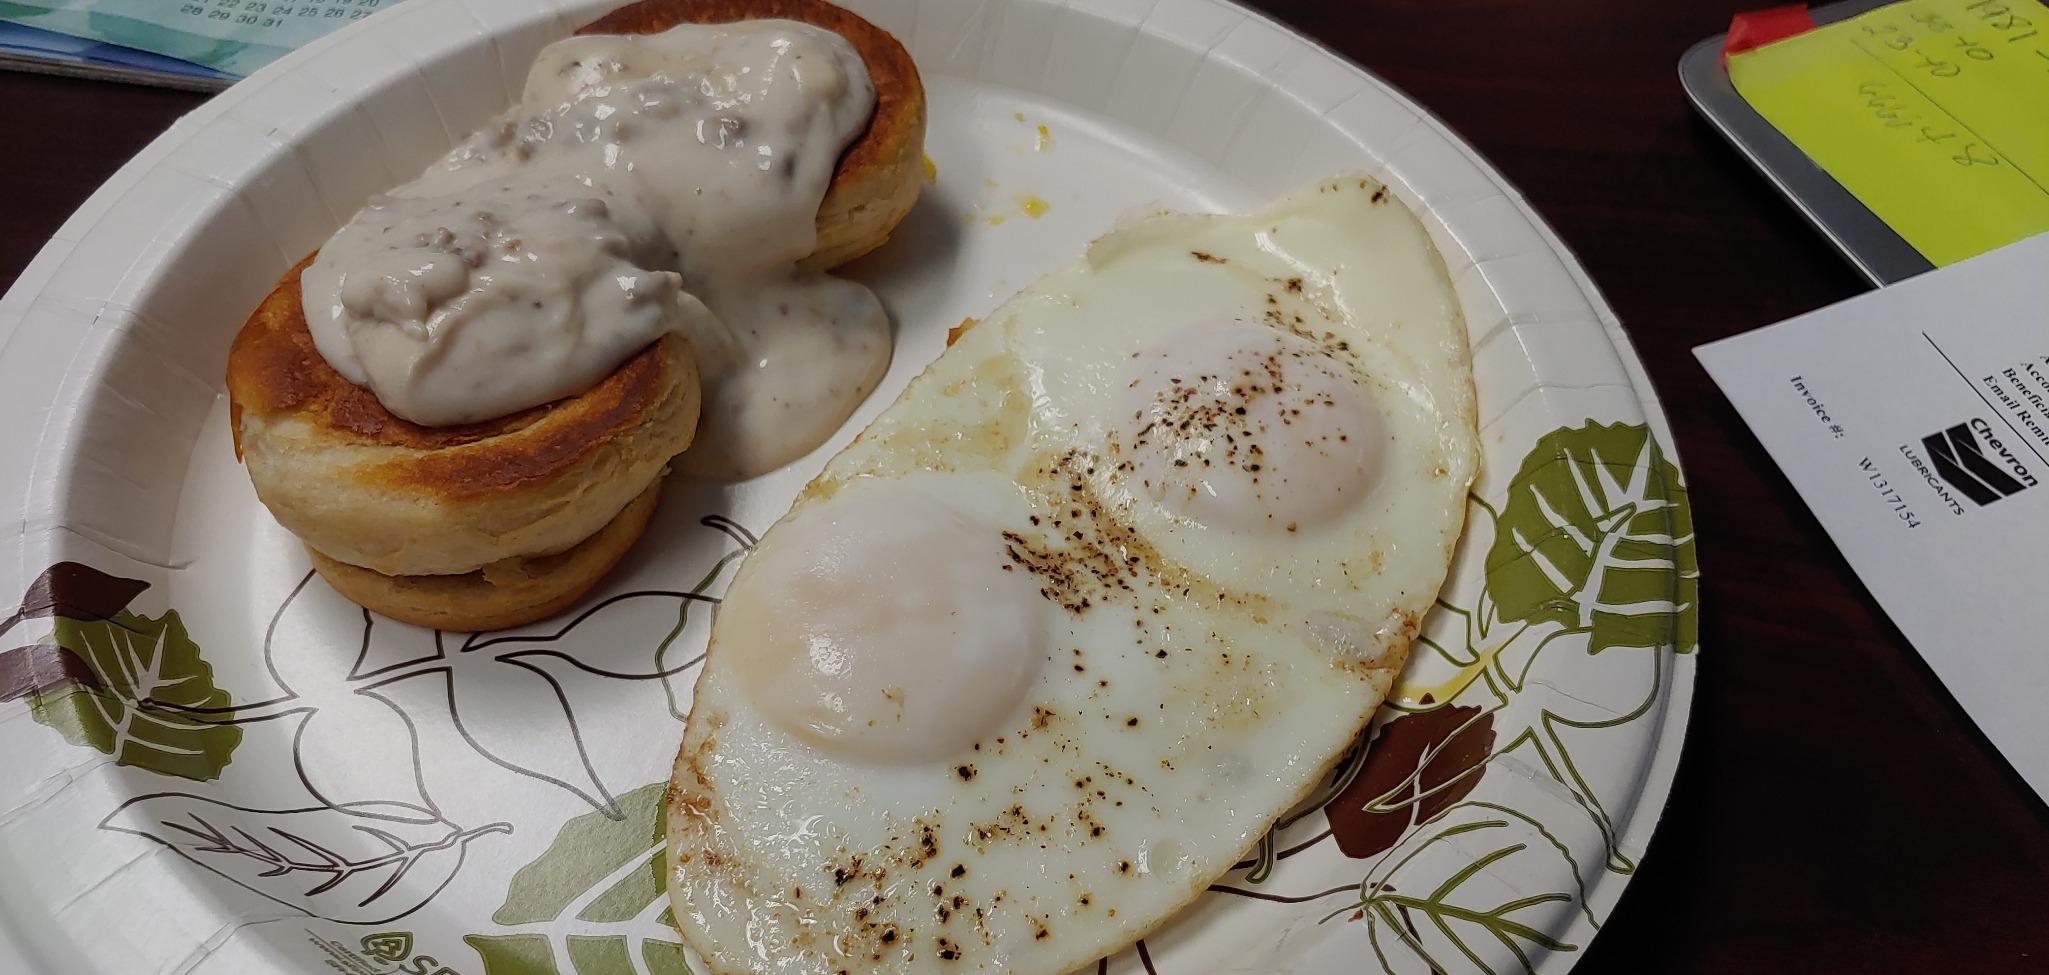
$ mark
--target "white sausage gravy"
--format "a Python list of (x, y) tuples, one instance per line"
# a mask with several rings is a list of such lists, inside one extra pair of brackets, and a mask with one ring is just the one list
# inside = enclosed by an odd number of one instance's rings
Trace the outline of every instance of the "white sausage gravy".
[(342, 377), (372, 390), (388, 411), (422, 425), (445, 426), (490, 419), (583, 392), (668, 331), (688, 337), (706, 386), (697, 441), (676, 466), (701, 476), (738, 477), (764, 472), (806, 453), (832, 434), (878, 382), (890, 358), (890, 326), (878, 299), (862, 285), (794, 267), (816, 247), (815, 219), (842, 150), (866, 127), (876, 96), (858, 53), (838, 34), (791, 21), (752, 21), (713, 26), (685, 25), (651, 36), (576, 36), (545, 47), (530, 71), (522, 100), (412, 181), (374, 199), (326, 243), (302, 277), (304, 311), (318, 351)]

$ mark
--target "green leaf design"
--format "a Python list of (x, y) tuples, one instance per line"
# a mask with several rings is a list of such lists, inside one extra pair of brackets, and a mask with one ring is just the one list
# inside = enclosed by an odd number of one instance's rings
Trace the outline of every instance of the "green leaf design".
[(1560, 428), (1537, 441), (1511, 482), (1486, 562), (1486, 587), (1503, 620), (1553, 623), (1589, 635), (1589, 653), (1614, 647), (1651, 648), (1669, 645), (1686, 654), (1697, 647), (1698, 573), (1690, 508), (1681, 477), (1643, 424), (1589, 424), (1576, 428)]
[[(1544, 952), (1573, 952), (1579, 947), (1547, 933), (1561, 929), (1562, 915), (1576, 911), (1595, 924), (1579, 880), (1579, 871), (1568, 847), (1531, 816), (1492, 802), (1459, 803), (1411, 834), (1378, 861), (1359, 887), (1359, 900), (1324, 917), (1326, 921), (1344, 915), (1366, 926), (1370, 945), (1383, 971), (1494, 971), (1484, 958), (1500, 949), (1516, 959), (1521, 971), (1534, 973)], [(1530, 890), (1521, 878), (1558, 878), (1556, 890)]]
[(469, 935), (464, 939), (480, 956), (486, 975), (567, 975), (555, 965), (555, 956), (547, 937), (542, 935)]
[(464, 940), (481, 956), (487, 975), (690, 975), (680, 941), (670, 927), (663, 873), (666, 861), (665, 784), (657, 781), (617, 798), (624, 818), (613, 819), (597, 811), (568, 820), (544, 852), (513, 875), (504, 901), (491, 917), (503, 929), (498, 933), (469, 935)]
[(52, 640), (88, 668), (98, 686), (82, 682), (41, 688), (28, 695), (34, 720), (58, 730), (68, 741), (112, 755), (118, 764), (136, 766), (161, 774), (203, 781), (217, 778), (242, 740), (241, 728), (208, 720), (206, 713), (219, 713), (231, 703), (231, 694), (213, 684), (212, 672), (174, 610), (154, 619), (123, 610), (95, 622), (58, 617)]

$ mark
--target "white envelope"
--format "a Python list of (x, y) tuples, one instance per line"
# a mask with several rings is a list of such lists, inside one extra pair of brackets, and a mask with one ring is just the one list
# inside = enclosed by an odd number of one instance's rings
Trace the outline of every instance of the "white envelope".
[(1699, 347), (1695, 353), (1787, 475), (1872, 593), (1982, 730), (2040, 795), (2049, 793), (2049, 515), (2049, 234), (2045, 234), (1770, 327)]

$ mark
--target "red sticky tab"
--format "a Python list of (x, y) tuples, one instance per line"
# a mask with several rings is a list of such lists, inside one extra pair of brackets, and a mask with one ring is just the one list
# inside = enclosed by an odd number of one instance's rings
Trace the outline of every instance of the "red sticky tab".
[(1816, 26), (1809, 14), (1807, 6), (1803, 3), (1786, 5), (1738, 14), (1733, 17), (1721, 53), (1722, 60), (1725, 66), (1729, 55), (1751, 50), (1811, 30)]

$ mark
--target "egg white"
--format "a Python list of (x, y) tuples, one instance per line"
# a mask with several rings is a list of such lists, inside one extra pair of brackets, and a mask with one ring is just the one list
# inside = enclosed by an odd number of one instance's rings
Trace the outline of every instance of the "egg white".
[[(715, 627), (670, 791), (668, 880), (680, 929), (715, 972), (1069, 972), (1129, 944), (1199, 894), (1317, 781), (1367, 724), (1403, 663), (1410, 638), (1445, 577), (1478, 456), (1466, 330), (1442, 263), (1417, 219), (1374, 180), (1349, 176), (1313, 186), (1261, 212), (1240, 216), (1159, 215), (1114, 232), (968, 330), (806, 489), (737, 575)], [(828, 747), (779, 719), (772, 682), (747, 678), (755, 632), (727, 618), (773, 616), (782, 565), (804, 561), (783, 525), (862, 511), (896, 491), (989, 533), (987, 551), (1037, 584), (1046, 642), (1014, 701), (975, 703), (986, 734), (908, 758)], [(1251, 509), (1200, 507), (1201, 477), (1167, 491), (1142, 472), (1164, 470), (1132, 427), (1160, 370), (1141, 367), (1201, 353), (1204, 330), (1297, 351), (1278, 374), (1354, 388), (1375, 419), (1371, 456), (1338, 449), (1330, 420), (1288, 457), (1365, 474), (1339, 485), (1270, 465), (1236, 484), (1260, 496)], [(1214, 414), (1241, 425), (1214, 428), (1194, 466), (1253, 440), (1301, 433), (1294, 423), (1247, 429), (1228, 397)], [(1313, 523), (1294, 524), (1286, 491), (1320, 498)], [(915, 563), (877, 575), (876, 587), (919, 585)], [(927, 669), (940, 676), (964, 659), (942, 646)], [(978, 647), (973, 611), (958, 625), (963, 654)]]

